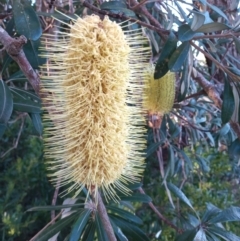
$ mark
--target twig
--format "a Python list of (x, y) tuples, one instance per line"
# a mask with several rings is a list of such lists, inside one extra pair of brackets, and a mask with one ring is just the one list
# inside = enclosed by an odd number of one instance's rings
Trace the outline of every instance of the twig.
[(61, 211), (58, 215), (45, 226), (43, 226), (45, 227), (41, 229), (34, 237), (29, 240), (30, 241), (34, 241), (35, 239), (35, 237), (36, 239), (38, 235), (48, 227), (55, 222), (55, 220), (59, 218), (61, 215), (63, 211)]
[[(61, 181), (60, 177), (57, 182), (56, 188), (53, 196), (52, 202), (52, 206), (55, 206), (56, 204), (57, 199), (60, 186), (60, 179)], [(55, 218), (55, 210), (52, 210), (51, 213), (51, 220), (54, 220)]]
[(6, 156), (6, 154), (13, 150), (17, 148), (19, 140), (21, 135), (25, 120), (25, 116), (21, 116), (22, 121), (21, 124), (20, 128), (18, 132), (17, 138), (14, 142), (13, 146), (0, 156), (0, 158), (4, 158), (2, 157)]
[(224, 34), (226, 33), (220, 34), (211, 34), (199, 36), (193, 37), (192, 41), (193, 40), (206, 39), (224, 38), (232, 38), (234, 36), (240, 36), (240, 33), (238, 32), (227, 32), (229, 33)]
[[(196, 71), (195, 70), (195, 74), (193, 70), (192, 76), (193, 80), (194, 78), (204, 90), (207, 94), (210, 99), (214, 102), (215, 106), (219, 108), (220, 110), (222, 107), (222, 101), (217, 90), (216, 91), (215, 85), (206, 80), (203, 75)], [(240, 138), (240, 124), (232, 120), (231, 120), (229, 121), (230, 125), (235, 132), (238, 137), (239, 140)]]
[(124, 20), (128, 20), (128, 21), (136, 23), (144, 27), (146, 27), (159, 33), (159, 35), (164, 36), (164, 34), (169, 34), (169, 31), (164, 29), (165, 28), (160, 28), (146, 23), (134, 18), (128, 17), (123, 14), (118, 14), (110, 12), (105, 10), (101, 10), (89, 3), (85, 0), (84, 0), (80, 2), (83, 4), (82, 5), (95, 12), (103, 15), (107, 15), (111, 17)]
[(10, 56), (18, 65), (22, 71), (29, 81), (36, 93), (39, 94), (39, 89), (40, 79), (38, 75), (34, 70), (27, 59), (22, 49), (22, 46), (27, 43), (27, 39), (23, 36), (21, 36), (18, 38), (14, 38), (10, 37), (8, 33), (0, 26), (0, 42), (3, 44), (4, 48)]
[[(183, 232), (181, 231), (183, 230), (181, 230), (171, 222), (159, 212), (157, 208), (156, 208), (152, 202), (149, 202), (148, 204), (149, 206), (162, 221), (166, 224), (174, 229), (179, 233)], [(144, 190), (141, 187), (138, 189), (140, 193), (145, 194)]]
[(113, 229), (108, 216), (105, 206), (101, 197), (101, 195), (98, 191), (97, 198), (97, 210), (100, 218), (102, 222), (104, 228), (108, 237), (109, 241), (117, 241), (117, 240), (114, 233)]
[(203, 50), (192, 41), (190, 41), (190, 44), (200, 52), (204, 54), (206, 58), (210, 59), (210, 60), (216, 64), (216, 66), (224, 72), (225, 72), (235, 80), (239, 81), (239, 77), (231, 72), (228, 68), (225, 67), (221, 64), (209, 54), (205, 51)]

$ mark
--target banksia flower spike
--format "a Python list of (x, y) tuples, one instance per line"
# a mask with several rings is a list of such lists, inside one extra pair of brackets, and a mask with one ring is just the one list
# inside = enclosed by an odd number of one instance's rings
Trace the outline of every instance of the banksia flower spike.
[(152, 128), (153, 126), (153, 122), (155, 122), (155, 128), (159, 128), (161, 123), (161, 120), (164, 114), (166, 114), (170, 112), (173, 106), (175, 97), (175, 82), (176, 78), (174, 73), (170, 72), (169, 72), (165, 75), (159, 79), (154, 79), (154, 66), (151, 66), (146, 73), (146, 80), (145, 97), (144, 106), (148, 111), (149, 119), (149, 123)]
[[(142, 152), (145, 146), (145, 132), (142, 106), (143, 92), (142, 84), (144, 73), (144, 68), (150, 57), (149, 47), (142, 47), (147, 44), (147, 40), (139, 30), (124, 32), (119, 24), (111, 21), (106, 16), (102, 21), (96, 14), (84, 18), (72, 19), (73, 25), (69, 24), (70, 31), (68, 32), (64, 29), (58, 33), (59, 39), (51, 42), (52, 36), (44, 36), (47, 43), (46, 56), (49, 60), (49, 65), (43, 68), (43, 73), (41, 91), (44, 97), (43, 102), (45, 113), (44, 117), (45, 125), (45, 155), (48, 159), (49, 168), (52, 172), (53, 179), (56, 183), (59, 179), (62, 185), (73, 183), (68, 191), (76, 190), (76, 196), (85, 186), (89, 190), (102, 188), (104, 194), (107, 199), (112, 198), (116, 200), (115, 187), (123, 192), (128, 193), (125, 183), (138, 181), (144, 167), (144, 159)], [(45, 70), (49, 68), (50, 72)]]

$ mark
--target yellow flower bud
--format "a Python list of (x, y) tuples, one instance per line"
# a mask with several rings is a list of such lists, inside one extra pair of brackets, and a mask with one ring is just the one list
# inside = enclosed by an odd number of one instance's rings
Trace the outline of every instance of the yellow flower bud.
[(176, 81), (175, 73), (169, 72), (161, 78), (159, 79), (154, 79), (154, 67), (150, 67), (147, 73), (146, 74), (146, 87), (144, 92), (146, 97), (144, 103), (144, 107), (150, 112), (148, 113), (163, 115), (171, 111), (172, 108), (174, 103), (175, 95), (175, 79)]
[(150, 57), (150, 49), (146, 46), (147, 40), (139, 30), (124, 33), (120, 25), (111, 21), (106, 17), (102, 20), (95, 15), (73, 20), (73, 25), (69, 24), (70, 31), (63, 30), (59, 32), (58, 40), (52, 40), (54, 36), (45, 36), (47, 51), (46, 55), (49, 59), (48, 65), (44, 66), (41, 90), (43, 97), (45, 129), (45, 155), (48, 160), (49, 168), (52, 172), (54, 182), (60, 181), (62, 185), (72, 183), (68, 191), (77, 190), (76, 195), (85, 187), (96, 190), (101, 187), (106, 197), (116, 199), (115, 187), (126, 193), (129, 191), (123, 183), (139, 181), (144, 168), (144, 157), (142, 151), (145, 146), (145, 137), (146, 131), (144, 127), (145, 121), (142, 115), (142, 106), (143, 92), (142, 81), (144, 74), (144, 68)]

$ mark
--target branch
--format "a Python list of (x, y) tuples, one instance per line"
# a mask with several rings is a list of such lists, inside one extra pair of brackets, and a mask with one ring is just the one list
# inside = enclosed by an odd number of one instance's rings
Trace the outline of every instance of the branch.
[(26, 37), (22, 36), (18, 38), (12, 38), (0, 25), (0, 41), (3, 45), (3, 47), (7, 52), (12, 59), (16, 62), (22, 71), (29, 81), (36, 93), (39, 94), (39, 89), (40, 79), (38, 75), (34, 70), (27, 59), (22, 49), (23, 45), (27, 43), (27, 41)]
[(160, 24), (158, 20), (153, 17), (152, 14), (150, 14), (145, 6), (140, 3), (140, 4), (135, 0), (129, 0), (129, 2), (131, 5), (129, 7), (130, 9), (135, 11), (146, 16), (147, 17), (149, 21), (152, 25), (161, 29), (163, 28), (161, 24)]
[[(181, 231), (183, 230), (178, 229), (178, 227), (176, 226), (165, 217), (159, 212), (152, 202), (149, 202), (148, 204), (149, 206), (160, 219), (166, 224), (174, 229), (179, 233), (183, 232)], [(139, 193), (145, 194), (144, 190), (140, 187), (138, 190), (141, 192)]]
[(218, 92), (214, 84), (210, 83), (202, 74), (198, 72), (194, 69), (192, 72), (192, 78), (195, 79), (198, 83), (203, 89), (207, 94), (208, 96), (214, 103), (219, 109), (221, 109), (222, 103), (222, 101)]
[(205, 57), (209, 59), (214, 63), (216, 64), (216, 66), (224, 72), (228, 74), (229, 76), (233, 78), (233, 80), (239, 81), (239, 76), (238, 76), (234, 74), (227, 68), (220, 63), (213, 57), (205, 51), (203, 50), (192, 41), (190, 41), (190, 44), (200, 52), (204, 54)]
[(97, 200), (98, 204), (97, 205), (97, 210), (99, 214), (99, 216), (102, 222), (104, 228), (107, 234), (109, 241), (117, 241), (111, 224), (105, 207), (103, 201), (101, 197), (101, 195), (98, 191)]
[[(192, 72), (192, 78), (195, 79), (204, 90), (207, 94), (210, 99), (214, 102), (215, 106), (217, 106), (220, 110), (222, 107), (222, 101), (220, 97), (219, 93), (216, 88), (215, 85), (206, 80), (204, 76), (195, 70), (195, 71)], [(240, 139), (240, 124), (232, 120), (229, 121), (231, 127), (237, 135), (238, 139)]]
[(150, 29), (160, 34), (158, 35), (164, 36), (164, 34), (169, 34), (169, 31), (164, 29), (164, 28), (157, 27), (146, 23), (134, 18), (128, 17), (123, 14), (116, 14), (109, 11), (103, 10), (101, 10), (89, 3), (85, 0), (84, 0), (80, 3), (83, 3), (81, 4), (94, 12), (104, 15), (107, 15), (114, 18), (118, 19), (127, 20), (131, 22), (137, 23), (142, 26)]

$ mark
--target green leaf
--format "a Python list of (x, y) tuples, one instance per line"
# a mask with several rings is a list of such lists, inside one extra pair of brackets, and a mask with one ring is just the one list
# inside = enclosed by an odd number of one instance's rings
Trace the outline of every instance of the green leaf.
[(214, 23), (209, 23), (205, 24), (196, 30), (196, 32), (209, 33), (213, 32), (218, 31), (229, 29), (231, 28), (229, 26), (222, 23), (216, 22), (212, 22)]
[(0, 137), (1, 139), (7, 127), (7, 125), (5, 124), (1, 124), (0, 122)]
[(70, 224), (79, 214), (80, 213), (74, 213), (58, 221), (54, 224), (48, 227), (41, 232), (34, 240), (35, 241), (46, 241), (59, 232), (64, 228)]
[(228, 149), (228, 153), (231, 158), (236, 158), (236, 159), (240, 157), (240, 140), (238, 138), (233, 142), (232, 142)]
[(238, 52), (239, 55), (240, 53), (240, 41), (237, 37), (233, 36), (233, 38), (237, 52)]
[(186, 196), (178, 187), (171, 183), (167, 183), (167, 185), (170, 191), (175, 194), (178, 198), (186, 204), (192, 209), (194, 210), (194, 209), (188, 198)]
[(84, 236), (83, 234), (82, 240), (87, 241), (94, 241), (94, 239), (96, 228), (96, 223), (94, 222), (92, 222), (88, 224), (84, 231)]
[(192, 11), (193, 15), (193, 19), (191, 25), (191, 29), (194, 31), (201, 27), (204, 24), (205, 20), (205, 15), (202, 13), (194, 11)]
[(85, 227), (91, 213), (91, 211), (92, 210), (88, 209), (86, 210), (81, 213), (79, 218), (74, 225), (70, 235), (70, 237), (69, 241), (78, 241)]
[(115, 223), (115, 225), (119, 227), (123, 232), (125, 234), (126, 232), (126, 236), (130, 238), (130, 237), (135, 241), (148, 241), (149, 239), (146, 235), (141, 229), (134, 225), (120, 218), (117, 218), (111, 215), (108, 216), (110, 216), (110, 220)]
[(110, 9), (121, 8), (127, 8), (127, 6), (124, 2), (118, 1), (110, 1), (108, 2), (103, 2), (100, 7), (101, 9), (112, 10)]
[(174, 123), (170, 117), (168, 116), (167, 115), (167, 120), (169, 128), (169, 133), (171, 137), (171, 141), (172, 140), (179, 135), (180, 131), (178, 125)]
[(42, 65), (46, 62), (46, 58), (40, 57), (40, 54), (38, 50), (40, 46), (40, 39), (35, 41), (29, 40), (23, 47), (24, 52), (29, 62), (34, 69), (40, 68), (38, 67)]
[(110, 219), (111, 224), (113, 228), (115, 234), (120, 241), (128, 241), (128, 240), (124, 234), (123, 233), (121, 229), (115, 225), (115, 223)]
[(201, 228), (200, 228), (197, 233), (194, 240), (195, 240), (198, 241), (196, 240), (203, 241), (208, 241), (206, 235), (205, 231)]
[(100, 8), (103, 10), (107, 10), (112, 12), (119, 13), (119, 14), (123, 13), (127, 16), (131, 17), (135, 17), (137, 15), (134, 12), (128, 9), (126, 4), (124, 2), (116, 1), (108, 1), (110, 2), (105, 2), (101, 4)]
[(31, 117), (34, 128), (38, 135), (41, 136), (43, 131), (43, 128), (40, 114), (34, 113), (30, 113), (30, 117)]
[(25, 100), (30, 99), (37, 102), (41, 102), (41, 100), (36, 94), (31, 91), (29, 91), (22, 89), (14, 87), (10, 87), (10, 89), (13, 95), (17, 98), (21, 98)]
[(22, 112), (35, 113), (41, 113), (41, 107), (40, 103), (35, 102), (31, 100), (26, 100), (15, 98), (14, 97), (14, 101), (13, 106), (14, 110)]
[(13, 100), (12, 95), (8, 87), (3, 80), (0, 80), (0, 123), (2, 124), (6, 124), (10, 118), (13, 110)]
[(27, 212), (38, 211), (47, 211), (58, 210), (63, 209), (77, 207), (75, 208), (84, 207), (84, 204), (68, 204), (66, 205), (61, 205), (51, 206), (53, 205), (49, 206), (38, 206), (28, 209)]
[(213, 10), (217, 13), (227, 21), (228, 21), (228, 18), (222, 10), (215, 6), (211, 4), (206, 1), (206, 4)]
[(190, 230), (188, 230), (184, 232), (180, 235), (179, 234), (175, 240), (176, 241), (193, 241), (195, 236), (196, 236), (197, 230), (195, 227), (194, 229)]
[(15, 0), (13, 6), (13, 13), (16, 30), (19, 35), (23, 35), (28, 39), (32, 40), (36, 40), (39, 39), (42, 34), (42, 30), (38, 17), (35, 12), (31, 5), (27, 4), (26, 5), (22, 4), (19, 0)]
[(77, 18), (78, 17), (74, 14), (65, 13), (63, 14), (60, 12), (48, 12), (50, 13), (44, 12), (36, 12), (37, 15), (42, 16), (54, 18), (59, 20), (66, 21), (68, 22), (70, 19), (71, 18), (76, 20)]
[(221, 114), (222, 123), (224, 124), (228, 123), (231, 118), (234, 111), (235, 105), (234, 101), (234, 97), (231, 86), (228, 80), (225, 79), (223, 95), (223, 100)]
[(208, 241), (220, 241), (220, 239), (215, 235), (213, 233), (209, 233), (207, 229), (206, 231), (206, 235), (207, 234)]
[(155, 69), (154, 75), (154, 79), (158, 79), (164, 76), (169, 70), (168, 66), (168, 62), (170, 57), (176, 49), (177, 45), (177, 39), (173, 32), (170, 32), (169, 36), (161, 51), (161, 53), (156, 64)]
[(152, 200), (148, 195), (139, 193), (133, 193), (131, 196), (119, 195), (119, 198), (123, 201), (139, 202), (148, 203), (152, 201)]
[(171, 145), (170, 144), (168, 149), (169, 157), (169, 162), (171, 174), (173, 177), (175, 170), (175, 158), (174, 151)]
[(142, 225), (141, 224), (143, 223), (141, 219), (137, 216), (127, 211), (120, 208), (108, 205), (106, 207), (108, 211), (112, 211), (108, 213), (112, 213), (115, 217), (115, 213), (116, 214), (121, 217), (136, 224)]
[(138, 183), (129, 183), (125, 186), (131, 190), (136, 190), (140, 188), (140, 186), (141, 188), (143, 184), (140, 182)]
[(221, 228), (214, 226), (215, 227), (210, 227), (207, 229), (209, 233), (212, 233), (220, 237), (226, 241), (240, 241), (240, 237), (236, 236), (236, 235)]
[(3, 62), (1, 70), (1, 75), (3, 75), (4, 71), (8, 68), (9, 64), (13, 61), (11, 57), (7, 54), (6, 54), (3, 60)]
[(147, 149), (146, 154), (146, 158), (147, 158), (157, 150), (160, 145), (161, 147), (161, 145), (164, 141), (163, 139), (162, 141), (154, 143), (151, 144)]
[(100, 218), (98, 213), (96, 213), (95, 218), (97, 230), (97, 240), (100, 241), (107, 241), (109, 240), (107, 236), (106, 232), (103, 226)]
[(196, 34), (196, 32), (195, 32), (191, 29), (189, 25), (185, 24), (184, 24), (180, 26), (178, 30), (178, 39), (183, 42), (186, 41), (188, 41), (192, 39)]
[(234, 221), (240, 221), (240, 208), (238, 207), (231, 207), (229, 208), (228, 208), (222, 211), (216, 216), (214, 217), (210, 220), (209, 219), (209, 223), (229, 222)]
[(168, 66), (171, 71), (176, 72), (180, 70), (187, 57), (189, 52), (190, 46), (189, 42), (183, 42), (174, 52), (171, 56), (168, 63)]
[(218, 208), (210, 203), (207, 204), (207, 209), (203, 215), (202, 220), (203, 223), (209, 222), (207, 221), (213, 217), (217, 216), (222, 210)]

